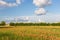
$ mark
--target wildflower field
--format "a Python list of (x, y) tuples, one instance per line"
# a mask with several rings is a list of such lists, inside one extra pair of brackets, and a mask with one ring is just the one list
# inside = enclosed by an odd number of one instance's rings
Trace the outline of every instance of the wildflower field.
[(13, 27), (0, 27), (0, 40), (60, 40), (60, 26), (15, 26), (17, 27), (11, 26)]

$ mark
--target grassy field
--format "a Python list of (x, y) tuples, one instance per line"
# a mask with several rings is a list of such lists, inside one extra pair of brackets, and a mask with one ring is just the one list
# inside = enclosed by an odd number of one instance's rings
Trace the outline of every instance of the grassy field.
[(0, 27), (0, 40), (60, 40), (60, 26), (21, 26), (13, 27), (15, 26), (11, 27)]

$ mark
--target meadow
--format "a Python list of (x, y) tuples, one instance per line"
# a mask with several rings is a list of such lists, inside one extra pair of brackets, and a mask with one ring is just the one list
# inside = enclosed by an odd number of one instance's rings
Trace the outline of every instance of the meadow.
[(0, 27), (0, 40), (60, 40), (60, 26), (15, 26), (17, 27), (13, 26), (10, 26), (6, 27)]

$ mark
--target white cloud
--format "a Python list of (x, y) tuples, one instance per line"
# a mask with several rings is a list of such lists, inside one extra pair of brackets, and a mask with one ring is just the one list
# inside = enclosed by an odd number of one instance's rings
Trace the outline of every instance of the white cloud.
[(51, 15), (51, 13), (44, 16), (45, 19), (43, 19), (47, 22), (52, 22), (50, 23), (55, 22), (60, 22), (60, 14), (55, 13), (57, 14), (52, 13)]
[(35, 14), (39, 15), (43, 14), (42, 15), (46, 14), (47, 11), (43, 8), (51, 4), (51, 0), (33, 0), (33, 4), (38, 7), (38, 10), (35, 10)]
[(37, 10), (35, 10), (35, 14), (38, 15), (45, 15), (46, 14), (46, 10), (44, 8), (40, 8)]
[(10, 3), (3, 0), (0, 0), (0, 6), (8, 7), (19, 6), (17, 5), (21, 4), (21, 0), (16, 0), (16, 2), (14, 3)]
[(9, 23), (11, 21), (17, 22), (15, 20), (17, 19), (18, 22), (22, 22), (20, 21), (25, 22), (30, 22), (28, 21), (33, 22), (47, 22), (51, 23), (56, 22), (60, 22), (60, 14), (54, 13), (56, 14), (52, 13), (48, 13), (48, 14), (40, 16), (23, 16), (11, 17), (2, 17), (1, 21), (2, 19), (3, 21), (7, 20), (8, 21), (9, 19)]
[(0, 5), (7, 5), (7, 3), (3, 1), (0, 1)]
[(29, 20), (29, 17), (25, 17), (25, 20)]
[(48, 5), (51, 4), (51, 0), (33, 0), (33, 4), (34, 4), (39, 7), (43, 7)]
[(21, 0), (16, 0), (17, 5), (18, 4), (21, 4)]
[(10, 21), (21, 22), (27, 22), (31, 19), (27, 16), (24, 17), (25, 16), (23, 16), (21, 17), (6, 17), (5, 20)]

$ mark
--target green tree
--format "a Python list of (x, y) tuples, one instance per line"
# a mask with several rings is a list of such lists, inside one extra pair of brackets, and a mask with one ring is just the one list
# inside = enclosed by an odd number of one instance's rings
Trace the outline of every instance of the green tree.
[(15, 23), (11, 22), (8, 24), (11, 26), (15, 26)]
[(4, 22), (3, 20), (0, 24), (1, 26), (5, 26), (6, 24), (5, 20)]

